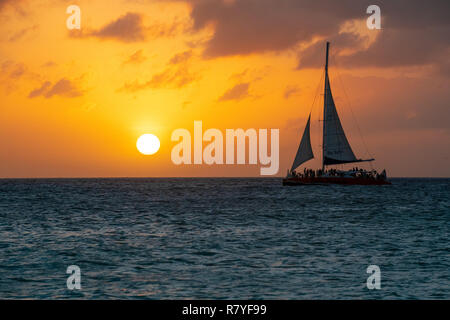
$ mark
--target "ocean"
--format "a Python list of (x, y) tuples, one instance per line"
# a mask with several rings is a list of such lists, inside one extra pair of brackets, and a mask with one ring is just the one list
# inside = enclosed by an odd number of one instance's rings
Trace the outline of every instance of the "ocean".
[[(282, 187), (280, 178), (164, 178), (150, 179), (0, 179), (0, 298), (5, 299), (450, 299), (450, 293), (450, 179), (392, 179), (392, 186), (314, 186)], [(66, 272), (69, 265), (79, 266), (81, 289), (68, 290), (67, 280), (71, 275)], [(366, 272), (369, 265), (378, 265), (380, 289), (368, 289), (366, 282), (370, 275)]]

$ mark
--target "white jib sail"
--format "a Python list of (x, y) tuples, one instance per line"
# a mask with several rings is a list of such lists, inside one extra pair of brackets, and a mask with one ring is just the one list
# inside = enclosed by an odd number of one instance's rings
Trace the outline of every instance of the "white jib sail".
[(328, 75), (327, 72), (325, 79), (324, 117), (323, 136), (323, 148), (324, 164), (327, 165), (354, 162), (358, 161), (355, 156), (349, 143), (346, 137), (339, 118), (335, 105), (331, 91)]
[(292, 166), (291, 170), (295, 170), (298, 167), (303, 163), (313, 158), (314, 158), (313, 152), (311, 147), (310, 134), (310, 119), (311, 115), (309, 115), (308, 119), (302, 138), (296, 155)]

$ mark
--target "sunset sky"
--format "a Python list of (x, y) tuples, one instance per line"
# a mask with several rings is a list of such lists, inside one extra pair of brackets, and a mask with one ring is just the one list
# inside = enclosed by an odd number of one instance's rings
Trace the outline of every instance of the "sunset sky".
[[(0, 177), (135, 177), (188, 176), (259, 176), (259, 165), (175, 166), (169, 155), (176, 142), (169, 141), (172, 131), (183, 127), (193, 132), (194, 120), (202, 120), (204, 129), (249, 128), (280, 128), (280, 175), (284, 175), (291, 164), (318, 87), (322, 94), (325, 41), (331, 41), (330, 80), (338, 111), (348, 138), (358, 158), (375, 157), (374, 168), (387, 170), (389, 176), (450, 177), (450, 19), (450, 1), (424, 1), (248, 0), (169, 1), (143, 0), (100, 0), (72, 1), (50, 0), (0, 0)], [(319, 121), (322, 104), (321, 100), (314, 105), (311, 125), (313, 147), (317, 158), (306, 164), (317, 169), (320, 160)], [(161, 140), (161, 148), (155, 155), (141, 155), (136, 148), (136, 140), (144, 133), (153, 133)], [(66, 26), (66, 8), (73, 3), (81, 7), (81, 29), (69, 31)], [(381, 6), (382, 30), (368, 30), (366, 8), (372, 4)]]

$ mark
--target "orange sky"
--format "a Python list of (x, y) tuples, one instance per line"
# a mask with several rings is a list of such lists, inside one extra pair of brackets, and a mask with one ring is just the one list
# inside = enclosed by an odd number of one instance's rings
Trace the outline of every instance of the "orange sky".
[[(175, 166), (170, 159), (171, 148), (177, 143), (169, 141), (172, 131), (178, 128), (193, 130), (193, 120), (202, 120), (204, 129), (217, 128), (225, 132), (225, 128), (280, 128), (280, 175), (284, 175), (293, 158), (323, 70), (325, 39), (331, 39), (332, 58), (330, 69), (331, 85), (339, 113), (349, 140), (358, 158), (367, 156), (358, 127), (372, 156), (376, 158), (374, 168), (387, 170), (389, 176), (450, 176), (449, 89), (448, 58), (437, 56), (425, 58), (417, 54), (417, 60), (402, 63), (395, 52), (379, 59), (372, 51), (381, 43), (386, 45), (403, 28), (386, 23), (380, 31), (365, 28), (365, 8), (342, 19), (328, 19), (325, 9), (321, 14), (331, 25), (316, 34), (302, 34), (302, 25), (289, 25), (298, 38), (288, 38), (277, 20), (262, 26), (269, 7), (251, 16), (247, 29), (233, 30), (244, 18), (231, 14), (241, 1), (216, 1), (218, 6), (224, 6), (220, 12), (201, 3), (178, 1), (82, 1), (69, 2), (54, 0), (24, 1), (1, 1), (0, 7), (0, 177), (132, 177), (175, 176), (259, 176), (259, 165)], [(136, 149), (136, 138), (145, 133), (153, 133), (161, 139), (161, 148), (156, 155), (142, 156)], [(81, 32), (70, 32), (66, 27), (66, 7), (70, 4), (79, 4), (82, 13)], [(319, 159), (319, 114), (322, 103), (317, 103), (313, 111), (312, 144)], [(341, 38), (348, 35), (360, 40), (348, 44)], [(318, 159), (309, 162), (308, 166), (318, 167)], [(311, 54), (316, 46), (319, 53)]]

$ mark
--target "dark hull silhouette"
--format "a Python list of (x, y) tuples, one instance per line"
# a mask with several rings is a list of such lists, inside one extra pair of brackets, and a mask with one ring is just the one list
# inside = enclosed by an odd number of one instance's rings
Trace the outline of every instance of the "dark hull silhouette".
[(309, 185), (320, 185), (331, 184), (354, 185), (388, 185), (392, 184), (387, 180), (370, 178), (360, 177), (291, 177), (289, 178), (283, 178), (283, 186)]

